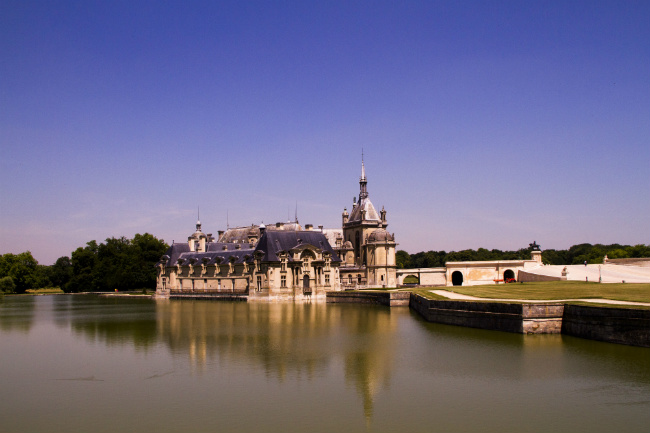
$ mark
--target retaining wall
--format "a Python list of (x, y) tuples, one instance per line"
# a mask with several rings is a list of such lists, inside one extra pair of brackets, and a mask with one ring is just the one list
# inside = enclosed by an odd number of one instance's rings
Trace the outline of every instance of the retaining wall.
[(622, 259), (608, 259), (606, 264), (611, 264), (629, 266), (650, 267), (650, 258), (624, 258)]
[(194, 293), (190, 294), (182, 293), (170, 293), (169, 298), (172, 299), (194, 299), (209, 300), (232, 301), (248, 301), (248, 295), (246, 292), (242, 292), (238, 293), (236, 292), (224, 293), (214, 292), (212, 293)]
[(527, 304), (482, 302), (446, 300), (432, 300), (412, 293), (410, 300), (410, 306), (428, 321), (446, 324), (517, 333), (560, 333), (562, 324), (563, 304)]
[(645, 347), (650, 347), (650, 310), (599, 307), (572, 305), (565, 305), (562, 327), (562, 333), (567, 335), (601, 341)]
[(408, 306), (411, 294), (407, 292), (367, 291), (339, 291), (335, 292), (327, 292), (326, 297), (326, 303), (351, 303), (370, 304), (390, 306)]
[[(520, 270), (517, 277), (517, 281), (522, 282), (531, 282), (552, 281), (558, 281), (562, 280), (562, 277), (551, 276), (535, 274)], [(566, 280), (566, 278), (563, 279)]]

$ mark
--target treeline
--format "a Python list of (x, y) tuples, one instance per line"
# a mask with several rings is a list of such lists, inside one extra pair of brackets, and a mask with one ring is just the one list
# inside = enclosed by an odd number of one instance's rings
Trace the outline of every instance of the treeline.
[(109, 238), (103, 243), (98, 244), (95, 240), (88, 242), (85, 247), (79, 247), (69, 256), (60, 257), (52, 266), (39, 265), (30, 252), (15, 254), (8, 253), (0, 256), (0, 292), (11, 293), (23, 293), (28, 290), (49, 287), (58, 287), (67, 292), (131, 290), (155, 289), (156, 273), (155, 264), (167, 249), (169, 245), (150, 234), (136, 234), (132, 240), (125, 237)]
[(628, 245), (613, 244), (609, 245), (584, 243), (572, 246), (567, 250), (558, 250), (550, 249), (542, 251), (542, 259), (545, 264), (562, 265), (577, 264), (581, 264), (585, 262), (592, 264), (596, 264), (603, 263), (604, 256), (607, 255), (609, 259), (630, 258), (646, 258), (650, 257), (650, 245), (646, 245), (640, 244), (632, 246)]
[[(532, 248), (528, 247), (513, 251), (503, 251), (496, 249), (489, 250), (485, 249), (454, 251), (448, 253), (444, 251), (431, 251), (412, 254), (402, 250), (396, 251), (396, 266), (401, 269), (439, 267), (444, 267), (446, 262), (469, 261), (516, 260), (530, 259)], [(593, 264), (602, 263), (606, 254), (610, 259), (621, 258), (631, 258), (650, 257), (650, 245), (639, 244), (634, 246), (615, 244), (608, 245), (583, 243), (583, 244), (575, 245), (566, 250), (558, 250), (550, 249), (542, 251), (542, 259), (544, 264), (559, 265), (580, 264), (586, 262)]]

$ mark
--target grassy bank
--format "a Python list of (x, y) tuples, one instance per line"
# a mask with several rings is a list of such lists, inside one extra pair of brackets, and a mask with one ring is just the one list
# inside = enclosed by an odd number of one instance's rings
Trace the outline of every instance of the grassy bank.
[(439, 287), (430, 288), (427, 290), (438, 289), (452, 290), (457, 293), (467, 295), (485, 298), (510, 299), (541, 300), (586, 299), (608, 299), (625, 301), (650, 303), (650, 284), (624, 284), (620, 283), (610, 284), (604, 284), (573, 281), (554, 281), (552, 282), (540, 282), (494, 285)]
[(26, 290), (26, 294), (34, 295), (47, 294), (60, 294), (65, 293), (60, 288), (56, 287), (49, 287), (51, 288), (32, 289)]

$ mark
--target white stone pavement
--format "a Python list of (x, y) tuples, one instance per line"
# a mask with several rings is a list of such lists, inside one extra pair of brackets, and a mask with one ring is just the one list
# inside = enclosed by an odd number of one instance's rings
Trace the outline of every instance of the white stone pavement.
[(532, 303), (552, 303), (557, 302), (578, 301), (594, 303), (609, 304), (644, 306), (650, 306), (650, 303), (634, 302), (605, 299), (569, 299), (547, 300), (533, 300), (513, 299), (491, 298), (483, 298), (465, 295), (446, 290), (431, 290), (431, 292), (437, 295), (446, 297), (450, 299), (459, 300), (471, 300), (494, 301), (506, 301)]

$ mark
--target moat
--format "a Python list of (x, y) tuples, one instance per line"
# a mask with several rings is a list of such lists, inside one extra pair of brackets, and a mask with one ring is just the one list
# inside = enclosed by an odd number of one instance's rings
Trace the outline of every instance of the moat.
[(541, 431), (642, 432), (650, 423), (650, 349), (590, 341), (562, 335), (523, 335), (428, 323), (409, 308), (343, 304), (211, 302), (188, 300), (152, 300), (60, 295), (0, 298), (1, 431), (13, 432), (126, 431), (151, 432), (202, 432), (373, 431), (452, 432)]

